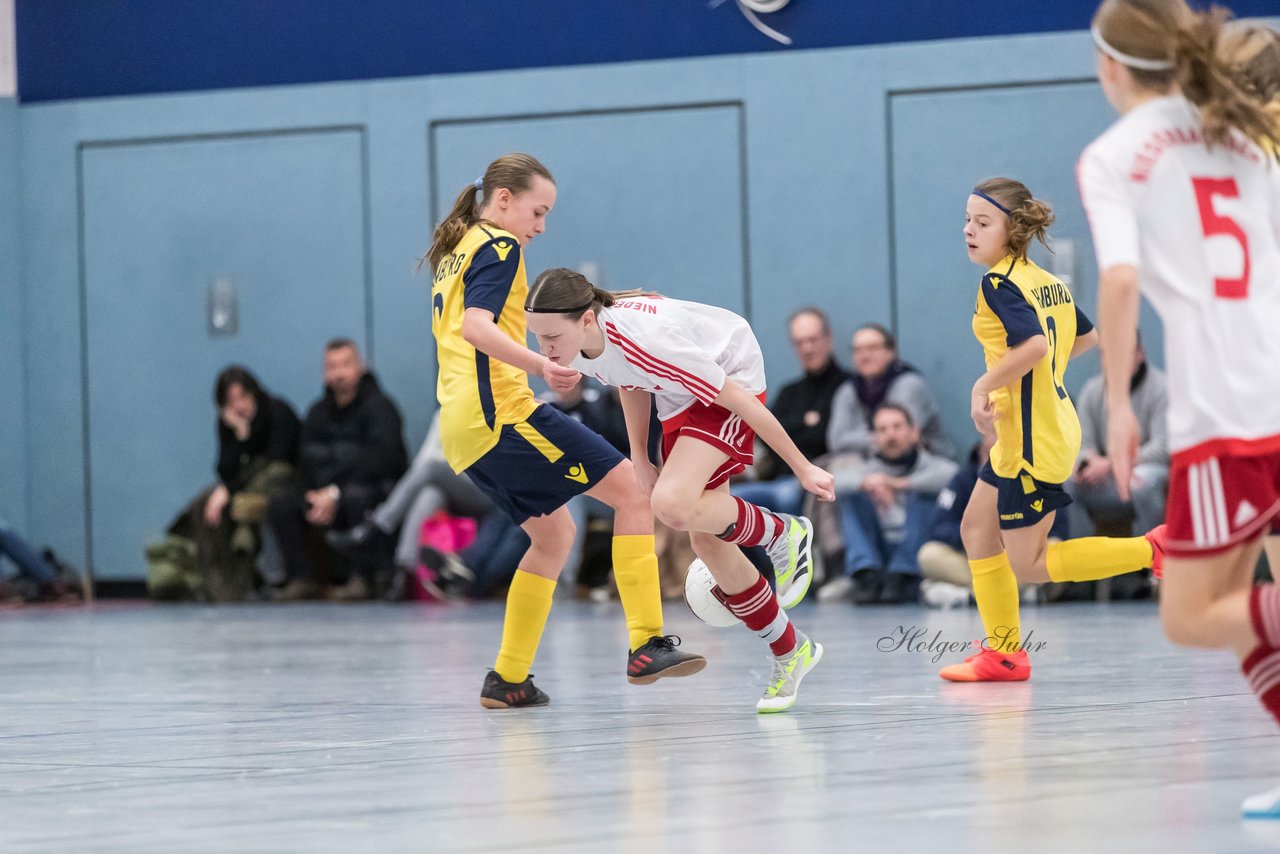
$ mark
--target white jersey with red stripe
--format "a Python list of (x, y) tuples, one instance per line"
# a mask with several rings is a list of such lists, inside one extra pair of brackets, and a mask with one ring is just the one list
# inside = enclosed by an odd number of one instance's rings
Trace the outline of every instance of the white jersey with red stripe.
[(1169, 429), (1171, 449), (1185, 460), (1223, 452), (1255, 454), (1266, 439), (1280, 434), (1280, 398), (1273, 381), (1280, 364), (1280, 168), (1256, 144), (1237, 133), (1225, 144), (1206, 147), (1198, 112), (1184, 97), (1178, 95), (1153, 99), (1128, 112), (1083, 152), (1077, 174), (1100, 270), (1130, 264), (1138, 269), (1141, 290), (1163, 319), (1166, 339), (1165, 355), (1169, 384)]
[(625, 297), (597, 314), (604, 337), (604, 352), (592, 360), (580, 354), (570, 366), (606, 384), (622, 388), (649, 391), (654, 395), (659, 419), (667, 420), (689, 408), (695, 401), (711, 405), (729, 378), (754, 396), (765, 391), (765, 373), (762, 353), (749, 324), (741, 317), (723, 308), (658, 296)]

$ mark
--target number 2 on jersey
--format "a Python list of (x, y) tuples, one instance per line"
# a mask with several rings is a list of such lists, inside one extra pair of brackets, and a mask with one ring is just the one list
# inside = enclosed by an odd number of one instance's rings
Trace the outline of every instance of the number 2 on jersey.
[(1234, 238), (1240, 245), (1243, 256), (1243, 271), (1239, 278), (1214, 277), (1215, 296), (1224, 299), (1245, 299), (1248, 295), (1250, 272), (1250, 257), (1247, 236), (1236, 221), (1230, 217), (1218, 215), (1214, 207), (1214, 197), (1239, 198), (1239, 190), (1234, 178), (1213, 178), (1197, 177), (1192, 179), (1203, 230), (1206, 238), (1222, 236)]
[(1048, 343), (1051, 356), (1051, 377), (1059, 399), (1066, 399), (1068, 395), (1067, 391), (1059, 384), (1056, 364), (1059, 339), (1055, 319), (1051, 316), (1047, 316), (1046, 321)]

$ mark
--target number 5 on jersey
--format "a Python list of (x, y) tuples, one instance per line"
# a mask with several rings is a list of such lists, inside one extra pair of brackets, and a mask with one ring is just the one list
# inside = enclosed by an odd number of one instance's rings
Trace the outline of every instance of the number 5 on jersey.
[(1250, 272), (1250, 256), (1247, 236), (1235, 220), (1218, 214), (1214, 206), (1214, 197), (1239, 198), (1239, 191), (1235, 178), (1216, 178), (1194, 177), (1192, 181), (1205, 238), (1228, 237), (1235, 239), (1240, 245), (1243, 257), (1243, 271), (1239, 278), (1214, 277), (1215, 295), (1223, 299), (1245, 299), (1248, 295)]

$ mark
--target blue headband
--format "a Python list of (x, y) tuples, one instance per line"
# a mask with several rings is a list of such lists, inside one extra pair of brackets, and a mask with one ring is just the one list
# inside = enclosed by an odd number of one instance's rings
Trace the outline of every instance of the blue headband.
[(975, 195), (989, 202), (1006, 215), (1011, 217), (1011, 211), (1003, 205), (987, 194), (975, 188), (972, 191), (972, 195)]

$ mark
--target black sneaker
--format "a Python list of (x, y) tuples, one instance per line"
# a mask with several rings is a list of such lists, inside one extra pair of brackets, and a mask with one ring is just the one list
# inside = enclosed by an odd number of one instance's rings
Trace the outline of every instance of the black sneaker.
[(330, 530), (325, 533), (324, 538), (327, 544), (336, 551), (347, 557), (363, 557), (377, 550), (383, 540), (389, 537), (369, 519), (367, 519), (346, 530)]
[(423, 585), (435, 596), (438, 590), (439, 598), (452, 600), (465, 598), (474, 585), (476, 579), (474, 573), (453, 554), (442, 551), (428, 545), (422, 545), (419, 551), (419, 562), (429, 570), (432, 580), (424, 579)]
[(854, 603), (858, 605), (864, 605), (873, 604), (879, 601), (883, 586), (883, 577), (880, 570), (867, 568), (856, 571), (852, 576), (853, 586), (852, 598)]
[(693, 675), (704, 669), (707, 663), (704, 656), (677, 651), (676, 647), (680, 645), (680, 637), (672, 635), (653, 637), (644, 645), (629, 655), (627, 671), (628, 681), (634, 684), (649, 684), (662, 677), (679, 677)]
[(533, 706), (546, 706), (549, 702), (549, 696), (532, 683), (533, 675), (529, 675), (523, 682), (513, 683), (503, 680), (496, 671), (492, 670), (486, 676), (482, 689), (480, 702), (483, 707), (491, 709), (500, 709)]

